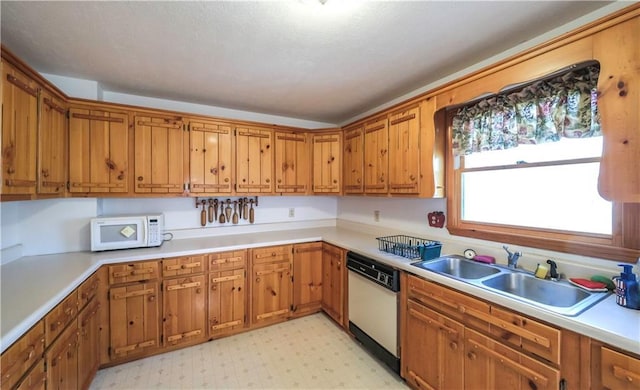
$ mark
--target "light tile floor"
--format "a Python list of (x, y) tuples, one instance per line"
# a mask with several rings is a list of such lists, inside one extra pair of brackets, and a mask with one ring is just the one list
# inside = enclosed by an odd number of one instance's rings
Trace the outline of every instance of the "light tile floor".
[(322, 313), (313, 315), (168, 353), (101, 370), (97, 374), (90, 389), (300, 389), (407, 389), (400, 377), (374, 358)]

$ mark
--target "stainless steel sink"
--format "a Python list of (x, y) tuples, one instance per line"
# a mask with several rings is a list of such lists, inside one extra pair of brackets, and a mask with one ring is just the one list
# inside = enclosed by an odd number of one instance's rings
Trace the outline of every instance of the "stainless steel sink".
[(502, 272), (500, 270), (500, 269), (487, 265), (467, 260), (458, 256), (449, 256), (447, 257), (442, 257), (435, 260), (422, 261), (422, 262), (414, 264), (415, 266), (436, 272), (448, 275), (455, 278), (464, 280), (471, 279), (479, 279)]
[(453, 255), (411, 264), (417, 267), (441, 274), (484, 289), (560, 314), (570, 316), (575, 316), (609, 295), (605, 293), (592, 293), (572, 285), (564, 281), (552, 281), (537, 278), (532, 274), (522, 270), (516, 270), (500, 266), (474, 262), (457, 255)]
[(489, 289), (517, 299), (537, 305), (560, 314), (573, 316), (578, 314), (608, 295), (604, 293), (592, 293), (569, 284), (563, 281), (552, 281), (539, 279), (530, 274), (518, 272), (511, 272), (507, 273), (503, 273), (494, 277), (483, 280), (481, 284)]

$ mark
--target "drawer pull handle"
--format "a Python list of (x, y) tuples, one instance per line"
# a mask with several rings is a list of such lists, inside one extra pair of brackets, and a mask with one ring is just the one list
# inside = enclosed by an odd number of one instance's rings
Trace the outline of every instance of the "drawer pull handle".
[(613, 373), (615, 377), (626, 381), (630, 383), (636, 382), (640, 382), (640, 375), (636, 373), (630, 371), (616, 365), (614, 365), (613, 368)]
[(201, 282), (192, 282), (188, 283), (184, 283), (177, 285), (168, 286), (167, 289), (167, 291), (172, 291), (177, 290), (194, 287), (199, 287), (201, 284)]

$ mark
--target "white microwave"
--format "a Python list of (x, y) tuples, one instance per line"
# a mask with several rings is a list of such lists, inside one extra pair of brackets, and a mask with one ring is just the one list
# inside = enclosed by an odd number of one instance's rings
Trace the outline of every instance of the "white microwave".
[(151, 215), (134, 215), (91, 218), (91, 251), (97, 251), (161, 246), (163, 240), (164, 218), (162, 214), (155, 214)]

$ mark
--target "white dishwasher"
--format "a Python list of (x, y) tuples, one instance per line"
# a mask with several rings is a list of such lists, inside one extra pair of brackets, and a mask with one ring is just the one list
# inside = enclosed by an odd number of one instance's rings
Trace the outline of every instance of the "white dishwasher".
[(375, 356), (398, 374), (400, 369), (398, 316), (399, 284), (399, 274), (398, 270), (353, 252), (347, 252), (348, 283), (348, 307), (349, 329), (358, 341)]

